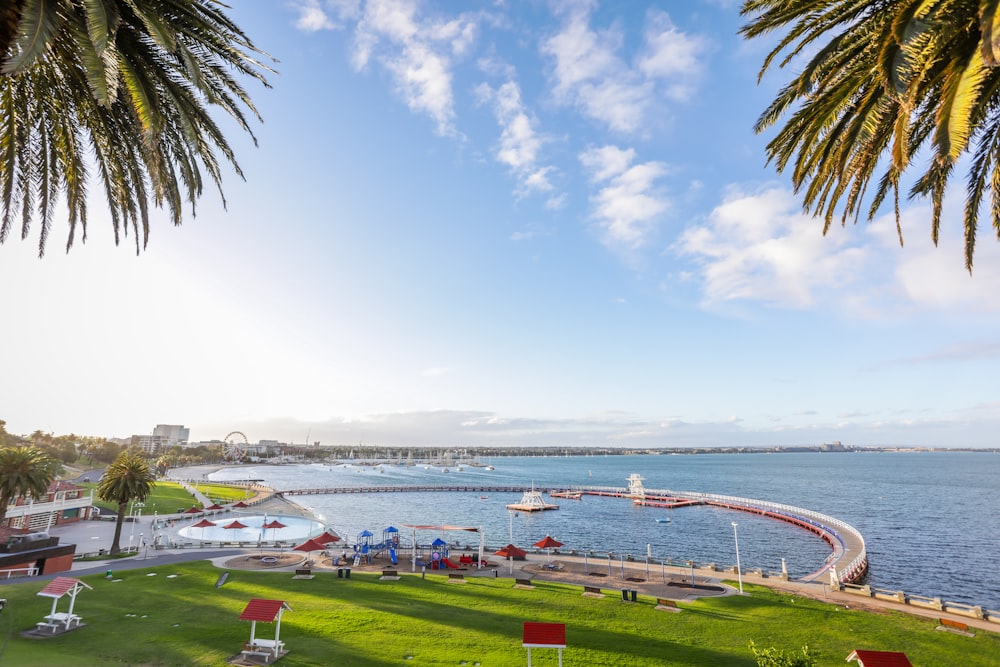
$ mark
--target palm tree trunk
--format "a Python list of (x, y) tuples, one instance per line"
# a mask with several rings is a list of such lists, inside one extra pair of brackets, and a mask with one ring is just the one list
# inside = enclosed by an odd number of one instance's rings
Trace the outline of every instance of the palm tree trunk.
[(116, 555), (120, 553), (120, 539), (124, 517), (127, 507), (127, 502), (121, 502), (118, 506), (118, 510), (114, 535), (110, 553), (112, 555)]

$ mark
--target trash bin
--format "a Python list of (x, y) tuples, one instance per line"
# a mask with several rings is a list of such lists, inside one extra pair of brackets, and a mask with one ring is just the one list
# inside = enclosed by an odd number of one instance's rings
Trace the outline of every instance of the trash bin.
[(345, 568), (345, 578), (350, 578), (351, 574), (351, 568)]
[(338, 568), (337, 570), (337, 574), (338, 578), (343, 578), (344, 576), (344, 569), (342, 568)]
[(113, 573), (110, 569), (106, 571), (106, 578), (109, 579), (113, 578)]
[(633, 589), (634, 590), (630, 590), (630, 598), (631, 602), (636, 602), (637, 600), (637, 591)]

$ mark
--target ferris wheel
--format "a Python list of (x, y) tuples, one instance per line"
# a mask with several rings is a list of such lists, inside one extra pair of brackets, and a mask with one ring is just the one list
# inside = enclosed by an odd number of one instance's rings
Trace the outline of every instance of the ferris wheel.
[(240, 431), (233, 431), (226, 435), (223, 445), (223, 455), (226, 460), (235, 462), (242, 461), (246, 453), (249, 443), (245, 434)]

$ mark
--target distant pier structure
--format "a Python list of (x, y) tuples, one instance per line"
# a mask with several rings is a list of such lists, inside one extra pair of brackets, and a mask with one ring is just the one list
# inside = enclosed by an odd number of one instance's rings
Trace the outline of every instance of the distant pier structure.
[(521, 492), (533, 499), (523, 507), (506, 506), (513, 510), (535, 511), (559, 507), (544, 503), (539, 496), (543, 492), (558, 497), (604, 496), (630, 499), (636, 505), (671, 509), (699, 505), (707, 505), (735, 511), (746, 512), (792, 524), (814, 533), (829, 544), (833, 552), (818, 569), (799, 579), (803, 581), (813, 581), (830, 577), (831, 582), (842, 584), (859, 583), (868, 572), (868, 557), (864, 539), (860, 532), (852, 526), (836, 518), (810, 510), (768, 501), (704, 493), (646, 489), (643, 484), (644, 478), (636, 472), (628, 477), (628, 488), (587, 486), (557, 487), (537, 489), (533, 487), (484, 485), (335, 487), (279, 491), (276, 495), (411, 492)]

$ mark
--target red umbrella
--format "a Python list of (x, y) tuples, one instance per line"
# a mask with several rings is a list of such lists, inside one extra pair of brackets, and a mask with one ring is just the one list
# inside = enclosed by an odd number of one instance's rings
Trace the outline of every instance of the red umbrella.
[(559, 542), (547, 534), (546, 537), (533, 545), (535, 547), (548, 549), (563, 546), (563, 543)]
[(213, 503), (212, 505), (205, 508), (207, 510), (220, 510), (224, 507), (216, 503)]
[(305, 542), (293, 548), (293, 550), (308, 552), (310, 555), (310, 562), (311, 560), (311, 552), (316, 551), (321, 551), (325, 549), (325, 545), (319, 542), (315, 539), (310, 539)]
[(183, 513), (188, 514), (193, 514), (202, 513), (204, 510), (196, 506), (192, 506), (192, 507), (184, 511)]
[(329, 531), (326, 531), (318, 537), (312, 538), (317, 542), (325, 545), (331, 543), (340, 541), (341, 539), (339, 536)]
[(242, 523), (238, 520), (235, 520), (230, 523), (222, 527), (225, 529), (236, 529), (247, 528), (248, 526)]
[(216, 525), (207, 519), (202, 519), (202, 520), (192, 525), (191, 527), (202, 528), (202, 539), (204, 539), (204, 529), (208, 527), (213, 527)]
[[(286, 525), (277, 520), (273, 520), (262, 525), (262, 529), (270, 529), (274, 530), (286, 527)], [(276, 536), (272, 532), (272, 540)]]
[(244, 508), (248, 507), (248, 505), (242, 501), (240, 501), (234, 504), (233, 503), (233, 507), (238, 508)]
[[(548, 535), (547, 534), (543, 539), (533, 545), (538, 548), (546, 549), (547, 553), (552, 547), (553, 549), (564, 545), (560, 542)], [(550, 551), (549, 553), (550, 557), (551, 555)]]

